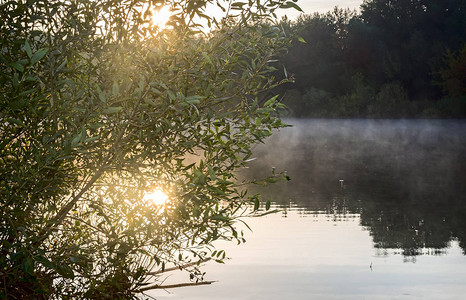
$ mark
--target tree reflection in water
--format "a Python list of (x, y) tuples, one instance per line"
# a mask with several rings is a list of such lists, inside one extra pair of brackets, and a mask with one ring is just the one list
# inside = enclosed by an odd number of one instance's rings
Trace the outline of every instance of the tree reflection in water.
[(443, 255), (452, 240), (457, 240), (466, 255), (466, 156), (466, 121), (425, 120), (288, 120), (294, 127), (283, 130), (266, 142), (264, 146), (256, 148), (256, 159), (244, 173), (244, 177), (269, 175), (263, 170), (286, 170), (291, 177), (292, 181), (254, 188), (283, 209), (286, 217), (286, 209), (300, 210), (303, 215), (323, 213), (340, 221), (360, 215), (361, 225), (369, 230), (378, 254), (384, 256), (389, 248), (413, 261), (417, 255)]

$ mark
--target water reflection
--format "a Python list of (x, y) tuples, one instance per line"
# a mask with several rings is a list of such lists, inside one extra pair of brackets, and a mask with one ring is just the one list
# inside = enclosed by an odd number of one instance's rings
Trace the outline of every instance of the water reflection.
[(257, 158), (243, 176), (252, 177), (268, 175), (272, 168), (286, 170), (291, 177), (291, 181), (256, 189), (283, 209), (283, 217), (290, 210), (298, 211), (301, 215), (324, 214), (340, 222), (360, 216), (360, 224), (369, 231), (379, 255), (387, 255), (386, 249), (400, 249), (393, 251), (410, 258), (420, 255), (442, 255), (452, 240), (457, 240), (462, 250), (466, 254), (466, 138), (466, 122), (451, 120), (304, 120), (286, 120), (295, 127), (283, 130), (255, 150)]
[[(216, 243), (218, 249), (225, 249), (231, 259), (224, 265), (210, 263), (205, 265), (206, 280), (218, 281), (214, 285), (182, 289), (168, 292), (155, 290), (151, 295), (159, 299), (222, 300), (345, 299), (462, 299), (466, 293), (464, 282), (466, 275), (465, 241), (466, 217), (465, 196), (466, 162), (466, 122), (452, 121), (416, 121), (288, 120), (296, 126), (284, 130), (256, 149), (256, 159), (242, 176), (253, 177), (270, 175), (273, 166), (278, 171), (287, 170), (292, 179), (259, 190), (282, 209), (281, 213), (245, 220), (254, 231), (245, 230), (247, 243), (238, 246), (227, 243)], [(166, 283), (176, 283), (188, 280), (184, 274), (173, 274)]]

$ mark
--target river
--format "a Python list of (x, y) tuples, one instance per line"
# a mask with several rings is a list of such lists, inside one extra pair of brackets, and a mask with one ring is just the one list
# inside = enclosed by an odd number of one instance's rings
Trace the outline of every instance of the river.
[[(224, 264), (207, 263), (204, 268), (206, 279), (219, 281), (211, 285), (150, 292), (157, 299), (407, 299), (461, 299), (466, 292), (466, 121), (448, 120), (308, 120), (288, 119), (284, 121), (294, 126), (282, 130), (254, 150), (256, 158), (242, 176), (250, 177), (267, 176), (273, 171), (287, 171), (292, 181), (252, 189), (259, 191), (281, 211), (277, 214), (246, 220), (254, 231), (246, 233), (247, 243), (239, 245), (221, 244), (217, 246), (227, 248), (227, 254), (231, 259)], [(186, 281), (186, 275), (174, 274), (166, 282)]]

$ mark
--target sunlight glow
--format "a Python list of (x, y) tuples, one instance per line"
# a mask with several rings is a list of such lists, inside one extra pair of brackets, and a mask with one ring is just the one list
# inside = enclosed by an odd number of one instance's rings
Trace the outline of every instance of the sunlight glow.
[(153, 204), (158, 205), (164, 205), (168, 199), (169, 198), (167, 194), (166, 194), (162, 191), (160, 189), (156, 189), (156, 190), (149, 192), (144, 195), (143, 200), (147, 201), (151, 201)]
[(157, 27), (160, 29), (164, 29), (167, 23), (172, 15), (172, 13), (169, 8), (170, 7), (164, 6), (160, 7), (152, 10), (152, 18), (151, 23), (152, 25)]

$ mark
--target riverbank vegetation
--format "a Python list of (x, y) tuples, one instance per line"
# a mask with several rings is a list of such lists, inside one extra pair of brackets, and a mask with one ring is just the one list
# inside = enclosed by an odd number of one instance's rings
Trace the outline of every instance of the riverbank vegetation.
[(285, 100), (292, 116), (303, 117), (337, 117), (413, 118), (459, 118), (466, 117), (466, 3), (460, 0), (438, 1), (431, 0), (405, 1), (366, 0), (361, 6), (359, 12), (336, 8), (332, 11), (325, 14), (302, 15), (295, 21), (283, 20), (282, 25), (297, 33), (302, 37), (301, 41), (295, 41), (289, 52), (283, 59), (288, 74), (294, 74), (296, 84), (288, 85)]

